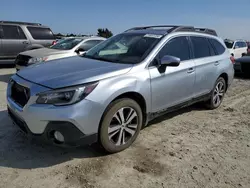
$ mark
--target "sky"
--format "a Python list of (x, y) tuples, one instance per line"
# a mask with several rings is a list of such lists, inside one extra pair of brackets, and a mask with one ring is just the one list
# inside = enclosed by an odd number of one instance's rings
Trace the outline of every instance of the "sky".
[(122, 0), (38, 0), (1, 0), (0, 20), (16, 21), (37, 22), (50, 27), (54, 33), (61, 33), (65, 34), (69, 33), (80, 34), (96, 34), (98, 28), (109, 28), (115, 35), (127, 29), (137, 26), (165, 24), (168, 25), (172, 24), (179, 25), (188, 25), (198, 27), (206, 27), (215, 29), (222, 38), (239, 39), (246, 39), (250, 40), (250, 0)]

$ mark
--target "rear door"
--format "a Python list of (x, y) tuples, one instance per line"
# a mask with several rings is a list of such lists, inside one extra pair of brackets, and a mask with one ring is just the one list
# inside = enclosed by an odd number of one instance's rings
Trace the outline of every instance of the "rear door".
[(7, 59), (15, 59), (18, 54), (23, 51), (24, 51), (29, 42), (26, 37), (24, 33), (20, 27), (15, 25), (4, 25), (3, 23), (2, 28), (2, 58)]
[(32, 43), (35, 44), (39, 44), (45, 47), (51, 46), (53, 41), (55, 40), (55, 37), (53, 33), (50, 28), (42, 27), (31, 26), (27, 26), (27, 30), (28, 30), (31, 36), (34, 40)]
[(217, 78), (217, 73), (216, 69), (217, 69), (220, 62), (217, 61), (216, 53), (213, 47), (207, 38), (199, 36), (191, 36), (190, 38), (192, 43), (193, 49), (193, 53), (195, 65), (196, 75), (194, 91), (196, 97), (199, 97), (209, 93), (213, 87), (214, 84)]

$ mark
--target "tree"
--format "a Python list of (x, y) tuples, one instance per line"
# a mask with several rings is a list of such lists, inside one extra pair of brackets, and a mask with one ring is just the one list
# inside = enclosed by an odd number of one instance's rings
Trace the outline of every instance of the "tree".
[(96, 31), (98, 31), (97, 35), (101, 37), (108, 38), (112, 36), (113, 36), (113, 34), (109, 29), (105, 28), (100, 28)]

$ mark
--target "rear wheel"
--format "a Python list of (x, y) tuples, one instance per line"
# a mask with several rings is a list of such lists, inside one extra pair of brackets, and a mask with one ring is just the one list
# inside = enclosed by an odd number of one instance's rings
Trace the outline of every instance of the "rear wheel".
[(141, 129), (143, 120), (142, 111), (139, 105), (132, 99), (125, 98), (121, 99), (112, 102), (109, 106), (105, 112), (104, 115), (99, 132), (99, 141), (101, 145), (107, 152), (111, 153), (115, 153), (123, 150), (127, 148), (134, 142), (138, 135)]
[(224, 78), (220, 77), (221, 78), (218, 78), (216, 82), (210, 98), (207, 102), (207, 105), (209, 109), (214, 109), (218, 108), (221, 104), (223, 100), (226, 90), (226, 83)]

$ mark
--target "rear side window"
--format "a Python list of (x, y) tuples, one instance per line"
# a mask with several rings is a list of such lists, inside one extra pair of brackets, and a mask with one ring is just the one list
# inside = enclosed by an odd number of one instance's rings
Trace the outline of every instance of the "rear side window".
[(26, 39), (26, 37), (23, 32), (21, 28), (19, 26), (9, 25), (2, 25), (2, 29), (3, 39), (12, 39), (17, 40)]
[(189, 60), (190, 58), (190, 50), (189, 44), (187, 38), (183, 36), (184, 37), (177, 37), (173, 39), (172, 39), (163, 47), (159, 53), (159, 58), (161, 59), (163, 56), (168, 55), (174, 56), (179, 58), (182, 60), (180, 61)]
[(223, 54), (225, 51), (226, 50), (224, 46), (217, 40), (215, 39), (210, 39), (212, 38), (208, 39), (209, 41), (212, 45), (216, 51), (216, 54), (219, 55)]
[(101, 42), (103, 41), (101, 40), (89, 40), (85, 42), (79, 47), (82, 48), (87, 51)]
[(27, 28), (31, 34), (34, 39), (39, 40), (54, 40), (55, 38), (52, 32), (49, 28), (35, 27), (27, 27)]
[(194, 55), (195, 58), (199, 58), (208, 57), (212, 55), (210, 51), (210, 46), (209, 48), (208, 40), (206, 38), (202, 37), (194, 37), (192, 36), (190, 37), (193, 45)]

